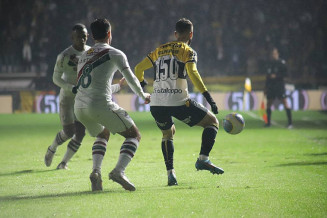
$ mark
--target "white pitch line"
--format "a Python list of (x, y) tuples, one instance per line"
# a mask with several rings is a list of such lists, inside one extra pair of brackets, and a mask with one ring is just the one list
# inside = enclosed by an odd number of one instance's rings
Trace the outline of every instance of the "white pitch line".
[[(244, 112), (253, 118), (258, 119), (263, 121), (263, 119), (261, 117), (254, 113), (250, 111), (246, 111)], [(283, 125), (276, 123), (278, 122), (272, 121), (271, 120), (271, 124), (279, 127), (285, 127)]]

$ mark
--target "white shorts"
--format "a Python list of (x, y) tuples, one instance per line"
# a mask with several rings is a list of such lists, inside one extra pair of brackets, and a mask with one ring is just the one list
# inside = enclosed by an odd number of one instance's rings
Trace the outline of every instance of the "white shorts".
[(62, 126), (70, 124), (73, 124), (76, 119), (75, 115), (74, 114), (74, 106), (75, 96), (69, 96), (65, 95), (61, 92), (60, 91), (59, 102), (60, 108), (59, 112), (60, 116), (60, 119)]
[(100, 108), (91, 107), (87, 108), (75, 108), (75, 113), (78, 120), (84, 125), (91, 136), (95, 137), (102, 132), (105, 126), (112, 134), (123, 132), (128, 129), (135, 125), (133, 120), (123, 108), (118, 107), (118, 109), (112, 110), (108, 108)]

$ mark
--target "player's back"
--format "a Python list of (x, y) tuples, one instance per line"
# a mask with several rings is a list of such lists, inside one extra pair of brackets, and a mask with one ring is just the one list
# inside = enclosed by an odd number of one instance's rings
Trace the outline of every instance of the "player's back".
[(176, 106), (183, 105), (188, 98), (187, 80), (186, 79), (187, 73), (185, 69), (185, 64), (188, 62), (196, 62), (196, 52), (189, 46), (183, 42), (171, 42), (162, 45), (148, 55), (153, 64), (155, 69), (154, 76), (153, 93), (151, 96), (151, 105), (154, 106)]
[(97, 43), (81, 56), (78, 65), (78, 91), (76, 95), (75, 102), (75, 107), (84, 108), (90, 106), (105, 106), (112, 103), (111, 100), (112, 96), (111, 85), (114, 74), (117, 70), (121, 70), (121, 66), (123, 61), (125, 57), (124, 53), (119, 50), (112, 47), (105, 43)]

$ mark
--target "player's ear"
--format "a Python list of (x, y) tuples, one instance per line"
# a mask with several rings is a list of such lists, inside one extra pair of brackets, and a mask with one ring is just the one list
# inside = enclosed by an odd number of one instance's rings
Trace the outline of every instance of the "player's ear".
[(178, 34), (175, 30), (174, 34), (176, 39), (178, 38)]
[(190, 32), (189, 34), (189, 38), (192, 39), (193, 37), (193, 32)]

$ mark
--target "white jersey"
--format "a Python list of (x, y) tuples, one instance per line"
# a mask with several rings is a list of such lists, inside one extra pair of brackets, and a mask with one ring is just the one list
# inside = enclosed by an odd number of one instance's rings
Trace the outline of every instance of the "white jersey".
[(108, 107), (111, 109), (117, 109), (118, 105), (112, 102), (112, 97), (113, 89), (112, 80), (116, 71), (120, 71), (125, 78), (128, 84), (137, 95), (143, 99), (145, 99), (144, 93), (135, 75), (131, 70), (126, 56), (122, 51), (110, 46), (106, 43), (97, 43), (81, 56), (78, 65), (78, 89), (75, 100), (75, 108), (88, 108), (89, 106), (96, 107)]
[[(58, 86), (61, 88), (61, 95), (68, 96), (73, 96), (72, 89), (75, 84), (76, 84), (77, 78), (77, 66), (79, 57), (85, 52), (83, 51), (79, 51), (72, 47), (74, 46), (70, 46), (60, 53), (57, 57), (57, 58), (54, 70), (53, 78), (53, 82)], [(84, 50), (87, 50), (91, 47), (86, 45)]]

